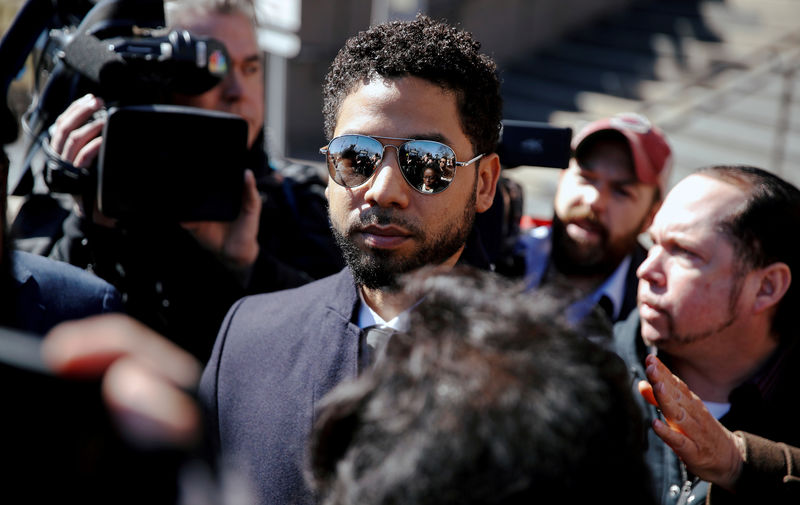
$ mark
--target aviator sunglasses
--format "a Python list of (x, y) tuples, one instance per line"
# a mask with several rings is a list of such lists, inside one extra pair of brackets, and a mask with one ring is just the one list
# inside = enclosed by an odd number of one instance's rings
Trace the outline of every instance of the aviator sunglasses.
[[(442, 192), (449, 186), (455, 177), (456, 167), (470, 165), (484, 156), (481, 154), (466, 162), (457, 162), (454, 150), (443, 143), (427, 140), (346, 134), (333, 138), (328, 145), (320, 149), (320, 153), (326, 155), (329, 174), (336, 183), (344, 187), (353, 188), (363, 185), (374, 175), (384, 156), (386, 147), (394, 148), (397, 154), (401, 173), (408, 184), (420, 193), (433, 194)], [(400, 145), (382, 144), (378, 139), (386, 140), (405, 141)]]

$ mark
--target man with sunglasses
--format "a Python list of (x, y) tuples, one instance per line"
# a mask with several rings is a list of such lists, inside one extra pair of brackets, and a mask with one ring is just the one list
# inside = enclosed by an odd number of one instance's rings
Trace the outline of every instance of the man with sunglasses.
[(646, 256), (646, 250), (638, 243), (638, 236), (647, 229), (660, 205), (671, 169), (671, 149), (664, 134), (645, 117), (635, 113), (622, 113), (612, 117), (594, 121), (579, 131), (572, 141), (574, 153), (568, 168), (561, 173), (555, 197), (552, 227), (536, 227), (519, 240), (518, 249), (524, 257), (525, 272), (530, 288), (545, 286), (567, 286), (574, 290), (576, 300), (567, 310), (567, 319), (574, 324), (595, 320), (604, 325), (623, 319), (636, 307), (636, 269)]
[[(485, 267), (474, 247), (479, 242), (471, 229), (476, 214), (490, 208), (500, 170), (495, 150), (500, 126), (501, 102), (494, 62), (478, 52), (479, 44), (467, 33), (420, 15), (416, 20), (378, 25), (349, 39), (332, 64), (324, 85), (325, 130), (330, 142), (320, 150), (326, 157), (330, 177), (326, 191), (332, 229), (348, 265), (342, 272), (297, 289), (242, 299), (228, 313), (201, 381), (200, 398), (207, 409), (211, 435), (225, 461), (231, 461), (253, 485), (260, 503), (308, 503), (313, 499), (303, 478), (304, 450), (318, 400), (341, 381), (354, 378), (382, 348), (388, 338), (387, 328), (405, 329), (408, 311), (418, 300), (408, 298), (398, 287), (398, 276), (430, 265), (448, 268), (460, 261)], [(428, 159), (438, 165), (443, 158), (445, 168), (431, 193), (424, 190), (424, 173)]]

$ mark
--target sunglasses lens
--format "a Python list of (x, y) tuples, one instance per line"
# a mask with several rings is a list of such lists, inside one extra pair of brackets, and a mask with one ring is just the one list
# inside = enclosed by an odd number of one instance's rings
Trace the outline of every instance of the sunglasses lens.
[(456, 163), (455, 154), (451, 148), (438, 142), (422, 140), (414, 140), (404, 144), (400, 150), (399, 154), (402, 172), (407, 182), (417, 190), (423, 193), (438, 193), (447, 188), (454, 178)]
[(332, 140), (328, 147), (328, 166), (329, 174), (337, 184), (347, 187), (355, 187), (365, 183), (372, 175), (382, 156), (383, 148), (379, 141), (369, 137), (358, 135), (343, 135)]

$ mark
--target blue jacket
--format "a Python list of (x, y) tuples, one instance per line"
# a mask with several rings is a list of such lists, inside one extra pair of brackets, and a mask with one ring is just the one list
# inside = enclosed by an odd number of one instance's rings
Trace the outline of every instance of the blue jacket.
[(12, 324), (17, 328), (34, 333), (43, 334), (59, 323), (67, 320), (78, 319), (105, 312), (120, 311), (122, 306), (120, 298), (115, 288), (98, 277), (71, 265), (24, 252), (14, 251), (11, 257), (13, 266), (11, 287), (12, 295), (16, 302), (15, 319)]
[(351, 272), (346, 268), (340, 273), (292, 290), (247, 297), (237, 302), (227, 315), (200, 383), (200, 399), (207, 411), (212, 445), (216, 444), (225, 462), (232, 465), (253, 485), (254, 503), (269, 504), (310, 504), (312, 497), (303, 478), (307, 439), (312, 426), (315, 408), (322, 397), (341, 381), (357, 377), (359, 329), (353, 322), (359, 299)]

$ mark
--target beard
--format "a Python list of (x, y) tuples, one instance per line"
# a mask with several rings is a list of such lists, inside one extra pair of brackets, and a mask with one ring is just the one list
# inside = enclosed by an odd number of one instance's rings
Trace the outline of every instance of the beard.
[[(668, 348), (677, 344), (681, 346), (698, 342), (704, 340), (725, 330), (730, 327), (737, 321), (739, 312), (737, 308), (740, 296), (742, 292), (745, 274), (741, 270), (736, 272), (732, 280), (731, 288), (728, 297), (727, 310), (722, 322), (701, 331), (694, 331), (684, 332), (676, 331), (676, 325), (674, 316), (667, 312), (663, 312), (666, 320), (666, 330), (669, 338), (661, 343), (656, 343), (656, 347), (663, 348), (668, 352)], [(646, 342), (649, 346), (652, 343)]]
[[(331, 227), (334, 237), (353, 276), (356, 284), (371, 289), (380, 289), (388, 291), (397, 291), (400, 287), (398, 281), (401, 275), (418, 269), (427, 265), (438, 265), (454, 255), (464, 246), (471, 231), (475, 220), (476, 184), (461, 216), (440, 227), (440, 231), (434, 234), (427, 232), (418, 224), (408, 221), (394, 209), (374, 207), (360, 214), (358, 223), (350, 224), (343, 234), (332, 223)], [(410, 232), (421, 245), (409, 256), (400, 256), (394, 251), (379, 249), (362, 250), (354, 241), (353, 236), (360, 228), (374, 224), (381, 225), (395, 224), (402, 227)]]
[(552, 251), (551, 258), (557, 270), (567, 276), (593, 276), (604, 277), (610, 275), (627, 255), (634, 251), (638, 243), (638, 236), (648, 216), (644, 216), (635, 231), (613, 241), (610, 240), (608, 230), (591, 210), (579, 213), (574, 213), (568, 216), (568, 221), (581, 219), (587, 222), (599, 236), (598, 244), (590, 245), (577, 242), (566, 231), (566, 223), (554, 214), (552, 224)]
[(737, 318), (737, 313), (729, 311), (723, 322), (709, 329), (703, 331), (691, 333), (675, 333), (675, 327), (674, 320), (671, 316), (667, 318), (667, 325), (670, 336), (669, 344), (676, 344), (685, 345), (704, 340), (724, 330), (733, 325)]

